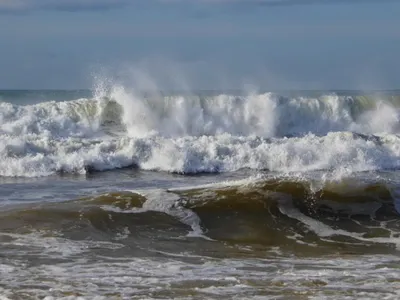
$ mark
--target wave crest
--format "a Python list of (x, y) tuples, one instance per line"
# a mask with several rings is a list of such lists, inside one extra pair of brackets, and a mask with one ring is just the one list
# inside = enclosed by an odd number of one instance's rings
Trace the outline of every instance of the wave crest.
[(61, 172), (72, 172), (85, 173), (89, 170), (105, 170), (130, 166), (136, 166), (143, 169), (185, 173), (236, 171), (244, 168), (285, 172), (299, 172), (319, 170), (335, 170), (340, 173), (400, 168), (400, 142), (398, 135), (400, 97), (388, 96), (385, 100), (371, 97), (349, 97), (328, 95), (317, 98), (286, 98), (270, 93), (242, 96), (226, 95), (208, 96), (190, 95), (164, 96), (159, 94), (143, 95), (128, 91), (120, 86), (115, 86), (106, 93), (95, 98), (60, 102), (45, 102), (34, 105), (20, 106), (0, 102), (0, 176), (41, 176)]

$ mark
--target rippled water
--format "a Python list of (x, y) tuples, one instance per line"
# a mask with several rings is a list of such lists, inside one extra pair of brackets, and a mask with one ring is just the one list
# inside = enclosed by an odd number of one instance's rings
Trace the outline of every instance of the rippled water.
[[(179, 298), (183, 299), (218, 298), (291, 298), (295, 299), (357, 297), (397, 299), (400, 280), (399, 247), (400, 224), (395, 205), (396, 196), (392, 177), (397, 177), (396, 172), (387, 174), (369, 174), (336, 182), (322, 183), (316, 174), (308, 178), (280, 177), (268, 173), (255, 175), (244, 172), (232, 174), (194, 176), (172, 175), (126, 169), (120, 171), (81, 176), (54, 177), (24, 180), (10, 179), (2, 184), (0, 190), (4, 199), (0, 221), (1, 293), (9, 299), (83, 296), (89, 299), (98, 296), (108, 299)], [(378, 176), (382, 179), (378, 182), (368, 181)]]
[(88, 95), (60, 92), (55, 100), (50, 92), (43, 95), (31, 92), (1, 93), (0, 119), (0, 296), (4, 299), (155, 299), (166, 298), (191, 299), (398, 299), (400, 284), (400, 180), (399, 97), (390, 95), (370, 96), (333, 94), (285, 97), (270, 93), (243, 95), (143, 95), (119, 86)]

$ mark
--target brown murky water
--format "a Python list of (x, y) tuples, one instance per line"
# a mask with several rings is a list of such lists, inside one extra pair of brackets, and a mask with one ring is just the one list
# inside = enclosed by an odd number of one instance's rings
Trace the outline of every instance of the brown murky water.
[[(400, 221), (395, 205), (393, 186), (382, 181), (367, 183), (351, 179), (333, 183), (283, 177), (259, 176), (247, 179), (175, 189), (146, 187), (129, 190), (121, 187), (120, 191), (105, 193), (91, 191), (91, 195), (68, 200), (22, 203), (3, 206), (0, 218), (0, 293), (10, 299), (51, 299), (55, 298), (116, 299), (174, 298), (187, 299), (292, 299), (382, 298), (395, 299), (400, 296), (400, 258), (398, 248), (400, 244)], [(81, 179), (81, 189), (106, 178)], [(203, 182), (216, 180), (205, 176), (188, 180)], [(121, 185), (127, 177), (117, 172), (109, 176), (119, 176)], [(147, 173), (133, 175), (139, 177), (153, 176)], [(27, 184), (40, 186), (40, 182), (33, 181)], [(168, 174), (171, 186), (173, 176)]]

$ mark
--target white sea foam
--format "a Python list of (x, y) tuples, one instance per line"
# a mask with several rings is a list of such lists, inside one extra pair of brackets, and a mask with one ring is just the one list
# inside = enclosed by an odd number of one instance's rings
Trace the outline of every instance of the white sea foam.
[(363, 236), (366, 233), (352, 232), (340, 229), (334, 229), (320, 221), (307, 216), (294, 206), (291, 199), (287, 198), (288, 199), (279, 199), (279, 209), (281, 213), (286, 215), (291, 218), (295, 219), (299, 221), (305, 225), (313, 232), (322, 238), (336, 236), (344, 236), (360, 241), (365, 242), (369, 242), (385, 244), (392, 244), (398, 249), (400, 249), (400, 239), (397, 234), (398, 233), (390, 230), (390, 237), (371, 237), (367, 238)]
[(0, 151), (2, 157), (0, 161), (0, 176), (43, 176), (58, 172), (72, 172), (85, 173), (88, 166), (97, 170), (104, 170), (136, 165), (145, 170), (151, 170), (188, 173), (233, 171), (244, 168), (261, 169), (282, 172), (297, 172), (317, 170), (336, 170), (343, 173), (391, 168), (398, 168), (400, 164), (400, 138), (393, 136), (382, 139), (382, 143), (356, 138), (350, 133), (331, 133), (323, 137), (310, 135), (300, 138), (287, 138), (270, 141), (262, 140), (256, 137), (237, 137), (229, 135), (192, 137), (182, 137), (173, 139), (156, 136), (143, 138), (90, 139), (90, 140), (71, 138), (57, 140), (23, 137), (23, 138), (3, 136)]
[(49, 264), (38, 264), (26, 265), (11, 261), (1, 266), (2, 284), (0, 295), (12, 299), (29, 294), (41, 299), (107, 299), (111, 298), (150, 299), (166, 298), (191, 299), (195, 293), (199, 298), (216, 299), (225, 298), (236, 299), (276, 299), (277, 295), (283, 294), (295, 297), (304, 294), (309, 298), (318, 299), (356, 298), (360, 296), (370, 299), (399, 299), (399, 273), (397, 267), (397, 257), (375, 255), (358, 258), (350, 258), (329, 257), (306, 259), (297, 258), (257, 259), (219, 259), (207, 258), (207, 260), (190, 263), (177, 257), (159, 258), (134, 258), (130, 259), (101, 257), (94, 262), (86, 258), (76, 259), (72, 261)]
[(135, 165), (143, 169), (185, 173), (233, 171), (244, 168), (263, 169), (280, 172), (300, 172), (316, 170), (333, 170), (338, 174), (400, 167), (400, 140), (397, 135), (399, 116), (396, 103), (365, 98), (342, 97), (331, 95), (318, 98), (283, 98), (270, 93), (244, 96), (220, 95), (211, 97), (189, 96), (168, 96), (154, 95), (146, 97), (116, 84), (105, 93), (99, 93), (95, 99), (82, 99), (64, 102), (47, 102), (25, 106), (20, 106), (0, 102), (0, 176), (44, 176), (59, 172), (70, 172), (85, 173), (88, 169), (105, 170)]

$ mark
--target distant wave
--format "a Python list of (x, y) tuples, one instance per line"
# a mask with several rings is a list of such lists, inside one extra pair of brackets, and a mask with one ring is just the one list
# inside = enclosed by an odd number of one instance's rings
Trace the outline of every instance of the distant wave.
[(22, 106), (0, 101), (0, 176), (44, 176), (60, 172), (71, 172), (84, 173), (90, 170), (105, 170), (133, 166), (144, 169), (183, 173), (214, 172), (234, 171), (245, 168), (268, 170), (279, 172), (298, 172), (318, 170), (335, 170), (349, 172), (400, 168), (399, 112), (400, 97), (387, 95), (383, 97), (325, 95), (317, 98), (305, 97), (290, 98), (271, 93), (253, 94), (242, 96), (222, 94), (215, 96), (203, 96), (189, 95), (163, 96), (159, 95), (143, 96), (127, 90), (121, 86), (114, 86), (105, 93), (99, 93), (92, 99), (85, 98), (61, 102), (43, 102), (38, 104)]

